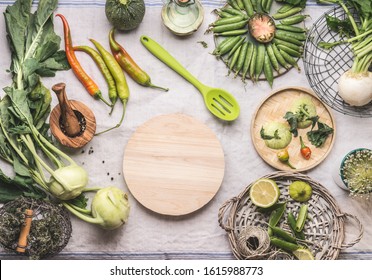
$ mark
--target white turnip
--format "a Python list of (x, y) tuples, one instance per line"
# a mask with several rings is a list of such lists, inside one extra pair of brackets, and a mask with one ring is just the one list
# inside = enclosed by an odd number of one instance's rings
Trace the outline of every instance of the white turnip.
[(338, 92), (341, 98), (347, 103), (352, 106), (362, 106), (366, 105), (372, 101), (372, 73), (367, 71), (368, 72), (355, 73), (350, 70), (348, 70), (341, 76), (338, 82)]

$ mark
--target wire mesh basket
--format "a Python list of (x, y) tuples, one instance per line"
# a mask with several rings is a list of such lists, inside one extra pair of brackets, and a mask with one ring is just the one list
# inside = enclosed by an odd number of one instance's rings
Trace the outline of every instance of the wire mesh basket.
[[(339, 45), (330, 50), (326, 50), (318, 47), (318, 43), (322, 41), (327, 42), (334, 42), (343, 39), (339, 34), (330, 30), (327, 25), (326, 20), (327, 15), (343, 20), (348, 18), (342, 7), (334, 7), (328, 11), (315, 22), (309, 31), (307, 39), (305, 43), (304, 56), (303, 60), (305, 73), (310, 85), (319, 98), (330, 107), (335, 110), (346, 115), (364, 118), (372, 117), (372, 102), (364, 106), (358, 107), (347, 104), (338, 94), (338, 80), (343, 73), (351, 68), (353, 61), (353, 54), (350, 48), (349, 44), (345, 44)], [(351, 9), (352, 13), (356, 13)]]
[(27, 237), (27, 243), (24, 253), (18, 253), (18, 254), (26, 256), (30, 259), (44, 259), (49, 258), (57, 254), (67, 245), (72, 233), (72, 227), (68, 211), (60, 205), (55, 204), (47, 201), (26, 197), (20, 197), (15, 200), (5, 203), (0, 209), (0, 244), (9, 251), (17, 253), (17, 248), (22, 225), (24, 225), (26, 216), (26, 209), (32, 210), (32, 219), (30, 231)]

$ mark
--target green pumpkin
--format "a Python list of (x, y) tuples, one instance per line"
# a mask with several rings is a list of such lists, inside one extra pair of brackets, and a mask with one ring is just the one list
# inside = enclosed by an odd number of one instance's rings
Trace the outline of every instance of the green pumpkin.
[(145, 14), (145, 7), (144, 0), (107, 0), (105, 7), (106, 16), (108, 20), (116, 29), (121, 30), (128, 31), (134, 29), (139, 26)]

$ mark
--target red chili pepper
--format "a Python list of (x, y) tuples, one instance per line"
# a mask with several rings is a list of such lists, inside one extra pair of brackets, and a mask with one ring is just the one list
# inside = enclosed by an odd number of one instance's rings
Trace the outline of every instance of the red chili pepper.
[(307, 147), (304, 143), (301, 136), (300, 135), (301, 149), (300, 147), (301, 154), (306, 160), (310, 159), (311, 155), (311, 150), (308, 146)]
[(142, 70), (122, 46), (115, 41), (114, 34), (114, 28), (112, 28), (109, 34), (109, 39), (111, 51), (113, 55), (119, 64), (128, 75), (136, 82), (141, 85), (146, 87), (157, 88), (166, 91), (169, 89), (153, 85), (149, 76), (146, 72)]
[(64, 30), (65, 50), (67, 59), (75, 75), (87, 90), (90, 95), (101, 100), (109, 106), (112, 106), (109, 102), (104, 99), (98, 86), (87, 74), (82, 67), (75, 54), (72, 43), (70, 29), (69, 25), (65, 17), (61, 14), (56, 14), (56, 16), (60, 17), (62, 21)]

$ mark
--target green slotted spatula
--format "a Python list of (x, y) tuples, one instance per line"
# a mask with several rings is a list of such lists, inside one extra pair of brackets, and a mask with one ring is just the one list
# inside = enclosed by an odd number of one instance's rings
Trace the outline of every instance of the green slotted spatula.
[(205, 104), (211, 113), (222, 120), (231, 121), (235, 120), (239, 116), (240, 110), (239, 104), (233, 96), (228, 92), (222, 89), (218, 88), (214, 88), (204, 85), (191, 74), (172, 56), (161, 46), (156, 42), (147, 36), (142, 36), (140, 39), (142, 44), (155, 56), (164, 63), (196, 87), (203, 96)]

